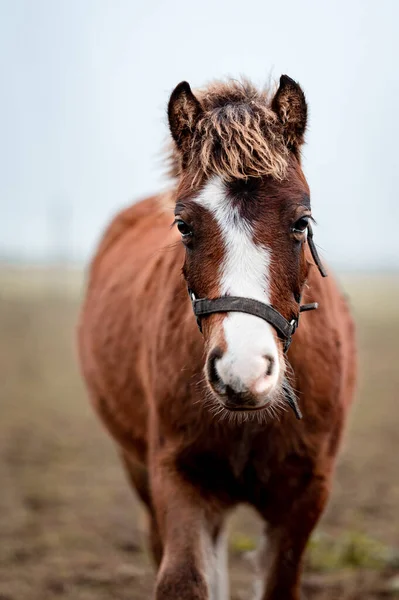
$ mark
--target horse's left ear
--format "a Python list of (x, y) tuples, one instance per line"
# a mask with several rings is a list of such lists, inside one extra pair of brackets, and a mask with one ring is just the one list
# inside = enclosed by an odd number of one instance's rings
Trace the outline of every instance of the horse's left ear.
[(282, 124), (284, 137), (287, 145), (295, 154), (299, 154), (300, 146), (303, 144), (307, 121), (307, 105), (304, 93), (298, 83), (286, 75), (282, 75), (280, 79), (280, 84), (271, 104), (272, 110), (278, 115), (279, 119)]
[(175, 88), (171, 95), (168, 106), (168, 116), (170, 131), (178, 149), (184, 154), (188, 151), (195, 125), (199, 117), (202, 112), (202, 108), (200, 103), (193, 93), (188, 83), (184, 80)]

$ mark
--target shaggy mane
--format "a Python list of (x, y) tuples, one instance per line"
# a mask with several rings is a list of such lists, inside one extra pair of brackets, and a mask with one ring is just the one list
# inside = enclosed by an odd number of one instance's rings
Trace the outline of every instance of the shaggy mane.
[[(224, 82), (214, 82), (205, 89), (194, 92), (203, 107), (203, 113), (195, 125), (188, 158), (185, 166), (193, 172), (193, 183), (201, 180), (203, 176), (217, 175), (225, 180), (242, 179), (253, 177), (270, 176), (278, 180), (284, 179), (286, 173), (288, 157), (288, 148), (284, 142), (282, 127), (275, 112), (271, 110), (268, 90), (259, 90), (247, 80), (228, 80)], [(179, 175), (182, 169), (180, 158), (176, 150), (172, 154), (172, 174)]]

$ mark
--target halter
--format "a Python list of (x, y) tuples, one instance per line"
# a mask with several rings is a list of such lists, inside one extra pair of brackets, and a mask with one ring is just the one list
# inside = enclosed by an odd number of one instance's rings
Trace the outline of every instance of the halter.
[[(231, 296), (224, 296), (213, 299), (203, 298), (198, 299), (192, 290), (188, 289), (189, 294), (194, 312), (200, 332), (202, 333), (201, 319), (211, 314), (227, 312), (237, 312), (246, 313), (258, 317), (262, 319), (274, 327), (278, 335), (284, 342), (284, 353), (287, 353), (291, 343), (292, 337), (299, 325), (299, 318), (301, 313), (317, 309), (319, 304), (316, 302), (301, 305), (299, 301), (298, 315), (289, 321), (271, 305), (250, 298)], [(322, 277), (326, 277), (327, 273), (321, 262), (315, 245), (313, 239), (313, 232), (310, 222), (307, 227), (308, 230), (307, 241), (311, 252), (312, 257)], [(292, 393), (286, 393), (286, 397), (288, 402), (293, 409), (298, 419), (302, 417), (295, 398), (295, 395), (291, 389)], [(285, 379), (286, 392), (288, 392), (290, 387), (288, 381)]]
[[(292, 340), (292, 336), (298, 327), (299, 321), (299, 315), (290, 321), (286, 320), (272, 305), (266, 304), (256, 300), (248, 298), (231, 296), (225, 296), (214, 299), (206, 299), (208, 298), (197, 299), (192, 291), (189, 291), (194, 313), (197, 318), (197, 324), (202, 333), (201, 321), (201, 317), (214, 313), (229, 312), (238, 312), (250, 314), (261, 318), (273, 326), (276, 330), (280, 338), (284, 340), (284, 352), (287, 352)], [(300, 305), (299, 309), (299, 313), (313, 310), (318, 308), (318, 303), (314, 302), (309, 304)]]

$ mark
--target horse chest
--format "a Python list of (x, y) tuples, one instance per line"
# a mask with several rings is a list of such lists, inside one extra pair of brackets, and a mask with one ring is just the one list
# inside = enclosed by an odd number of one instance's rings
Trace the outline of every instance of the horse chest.
[(266, 439), (259, 445), (258, 435), (253, 430), (244, 428), (238, 429), (227, 438), (220, 440), (212, 446), (200, 449), (196, 447), (188, 448), (181, 452), (177, 460), (177, 468), (183, 475), (185, 479), (200, 489), (202, 495), (216, 496), (228, 504), (232, 504), (240, 502), (250, 502), (263, 490), (267, 487), (271, 472), (270, 466), (273, 461), (273, 448), (268, 446)]

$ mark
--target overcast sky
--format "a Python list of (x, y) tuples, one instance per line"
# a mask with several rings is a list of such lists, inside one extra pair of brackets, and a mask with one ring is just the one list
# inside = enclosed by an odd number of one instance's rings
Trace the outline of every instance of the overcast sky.
[(74, 259), (88, 258), (104, 225), (119, 208), (165, 186), (161, 149), (167, 134), (165, 108), (171, 89), (186, 78), (195, 88), (217, 77), (247, 75), (258, 84), (286, 73), (301, 83), (310, 105), (310, 123), (304, 155), (304, 166), (312, 191), (313, 214), (318, 222), (316, 237), (327, 261), (341, 268), (399, 268), (398, 206), (399, 72), (398, 1), (341, 0), (228, 1), (202, 0), (200, 4), (186, 0), (0, 0), (0, 65), (1, 83), (0, 106), (0, 200), (0, 253), (35, 259), (67, 244)]

